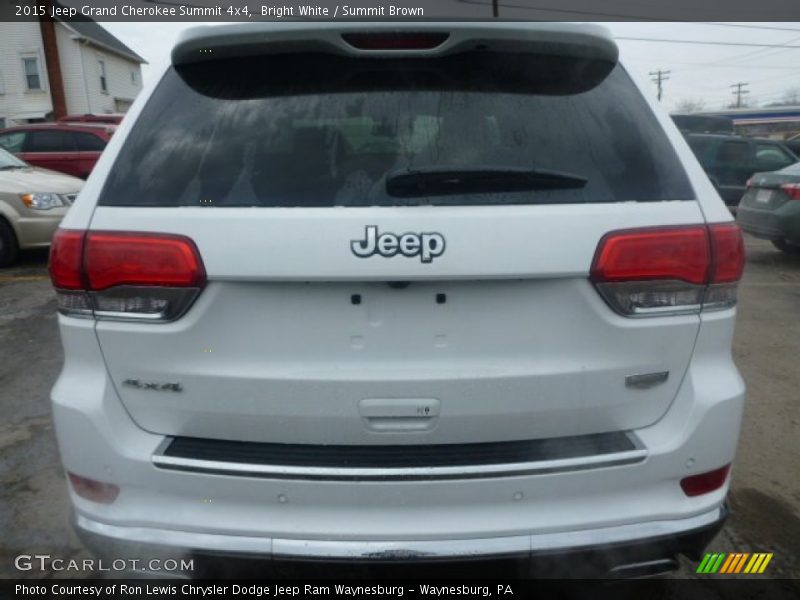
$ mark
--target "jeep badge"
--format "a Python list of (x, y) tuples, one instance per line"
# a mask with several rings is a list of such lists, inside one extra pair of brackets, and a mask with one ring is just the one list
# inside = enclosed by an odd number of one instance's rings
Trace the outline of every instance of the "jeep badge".
[(358, 258), (367, 258), (375, 254), (388, 258), (399, 254), (408, 257), (420, 256), (421, 263), (431, 263), (433, 258), (443, 255), (445, 248), (445, 237), (438, 233), (405, 233), (399, 236), (392, 233), (383, 233), (379, 234), (377, 226), (366, 226), (365, 239), (351, 241), (351, 250)]

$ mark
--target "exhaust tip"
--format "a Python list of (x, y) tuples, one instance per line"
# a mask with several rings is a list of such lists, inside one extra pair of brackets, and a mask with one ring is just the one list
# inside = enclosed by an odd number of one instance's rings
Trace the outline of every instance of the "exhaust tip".
[(609, 571), (608, 576), (614, 579), (624, 579), (650, 577), (665, 574), (677, 570), (679, 566), (677, 560), (673, 558), (664, 558), (650, 561), (631, 563), (616, 566)]

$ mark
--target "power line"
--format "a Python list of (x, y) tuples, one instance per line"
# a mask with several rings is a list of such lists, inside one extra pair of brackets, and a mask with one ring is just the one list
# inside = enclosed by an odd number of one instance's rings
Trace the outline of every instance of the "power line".
[[(670, 64), (685, 65), (692, 68), (687, 68), (675, 69), (682, 72), (708, 68), (739, 69), (749, 69), (793, 71), (799, 71), (800, 67), (794, 65), (786, 66), (764, 65), (728, 65), (711, 62), (683, 62), (670, 60)], [(626, 57), (625, 62), (632, 62), (651, 63), (653, 60)]]
[(745, 82), (739, 82), (730, 86), (732, 88), (737, 88), (731, 93), (736, 96), (736, 108), (741, 108), (742, 104), (742, 96), (749, 93), (749, 91), (742, 89), (749, 84)]
[(649, 75), (653, 78), (650, 80), (657, 84), (657, 97), (660, 102), (662, 95), (662, 82), (669, 79), (668, 75), (672, 72), (668, 70), (662, 70), (660, 69), (654, 72), (650, 72)]
[(706, 25), (724, 27), (729, 27), (751, 29), (764, 30), (787, 31), (800, 32), (800, 29), (796, 28), (769, 26), (750, 25), (730, 23), (714, 22), (698, 22), (697, 25)]
[(698, 40), (684, 40), (676, 39), (654, 38), (628, 37), (626, 36), (615, 36), (615, 39), (621, 40), (634, 41), (664, 43), (695, 44), (702, 45), (714, 45), (725, 46), (748, 47), (771, 48), (800, 49), (800, 45), (768, 44), (747, 43), (739, 42), (706, 41)]
[(751, 50), (744, 53), (738, 54), (714, 61), (714, 63), (724, 63), (734, 60), (740, 63), (743, 61), (752, 61), (754, 58), (759, 59), (769, 56), (773, 56), (790, 50), (789, 46), (795, 42), (799, 41), (800, 37), (794, 37), (780, 43), (782, 48), (778, 49), (774, 48), (759, 48), (755, 50)]

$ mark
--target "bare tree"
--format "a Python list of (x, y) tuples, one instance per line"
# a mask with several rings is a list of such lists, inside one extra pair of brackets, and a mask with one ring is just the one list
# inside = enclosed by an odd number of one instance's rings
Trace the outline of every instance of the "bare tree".
[(753, 108), (757, 107), (759, 103), (757, 99), (751, 97), (747, 98), (742, 97), (738, 104), (736, 100), (726, 105), (725, 108), (731, 109), (740, 108)]
[(692, 113), (699, 112), (705, 109), (706, 105), (704, 101), (700, 99), (690, 98), (685, 98), (676, 103), (676, 111), (683, 113)]
[(795, 87), (785, 90), (781, 99), (781, 105), (800, 105), (800, 88)]

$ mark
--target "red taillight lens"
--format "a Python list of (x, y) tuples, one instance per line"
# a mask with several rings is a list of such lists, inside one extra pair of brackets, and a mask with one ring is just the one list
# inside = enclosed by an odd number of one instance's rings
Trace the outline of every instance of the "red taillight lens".
[(652, 280), (675, 280), (702, 285), (706, 281), (710, 262), (709, 248), (705, 226), (690, 227), (634, 230), (615, 232), (607, 235), (601, 241), (593, 263), (591, 275), (594, 282), (610, 282)]
[(800, 200), (800, 183), (788, 183), (780, 186), (782, 191), (788, 196), (792, 199), (796, 200)]
[(745, 252), (743, 238), (740, 229), (737, 225), (730, 223), (724, 224), (713, 224), (708, 227), (710, 239), (712, 259), (712, 267), (710, 277), (710, 284), (729, 283), (740, 281), (743, 272), (745, 261)]
[(52, 283), (56, 288), (72, 290), (84, 289), (85, 283), (83, 278), (82, 265), (83, 250), (85, 235), (85, 231), (58, 229), (55, 234), (51, 244), (49, 262), (49, 269)]
[(730, 464), (718, 469), (708, 472), (690, 476), (682, 479), (680, 483), (682, 489), (687, 496), (692, 497), (712, 492), (722, 487), (725, 483), (730, 469)]
[(117, 319), (144, 319), (152, 321), (168, 321), (179, 317), (192, 303), (204, 285), (206, 278), (203, 264), (195, 244), (186, 236), (147, 233), (111, 232), (83, 232), (59, 229), (54, 238), (51, 250), (51, 277), (58, 294), (59, 310), (65, 315)]
[(119, 285), (178, 287), (200, 287), (205, 279), (205, 273), (197, 250), (193, 242), (184, 236), (109, 232), (90, 232), (87, 237), (85, 267), (90, 291), (98, 291)]
[(449, 38), (449, 34), (441, 32), (379, 32), (377, 33), (348, 33), (342, 34), (342, 38), (352, 47), (362, 50), (425, 50), (437, 48)]
[(740, 279), (744, 264), (744, 247), (739, 229), (734, 223), (626, 230), (608, 233), (599, 243), (591, 269), (591, 279), (602, 296), (615, 311), (626, 316), (652, 316), (668, 314), (697, 313), (702, 309), (711, 310), (732, 307), (736, 300), (736, 282)]
[(114, 502), (119, 494), (120, 490), (117, 485), (98, 481), (77, 475), (73, 473), (68, 473), (68, 477), (73, 489), (78, 496), (94, 502), (105, 504), (110, 504)]

